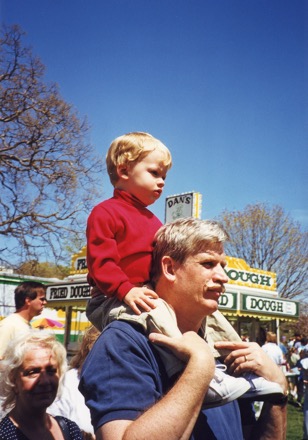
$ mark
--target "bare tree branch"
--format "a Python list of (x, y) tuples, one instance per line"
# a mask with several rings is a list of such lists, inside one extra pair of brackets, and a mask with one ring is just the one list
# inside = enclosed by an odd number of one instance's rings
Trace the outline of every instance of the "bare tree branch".
[(254, 205), (249, 205), (241, 212), (232, 212), (224, 211), (220, 219), (223, 224), (230, 235), (231, 239), (230, 243), (226, 243), (226, 250), (228, 254), (239, 258), (243, 258), (251, 267), (276, 272), (277, 274), (277, 286), (281, 297), (290, 298), (294, 298), (303, 294), (308, 288), (307, 266), (308, 256), (308, 233), (302, 231), (299, 224), (295, 223), (283, 210), (280, 206), (269, 207), (264, 204), (258, 204)]
[(22, 46), (23, 34), (17, 25), (7, 29), (2, 29), (0, 36), (0, 236), (1, 260), (10, 261), (12, 255), (22, 255), (22, 261), (29, 259), (38, 260), (40, 255), (51, 253), (58, 259), (62, 257), (61, 242), (71, 234), (79, 236), (84, 234), (86, 216), (97, 199), (98, 193), (98, 183), (102, 176), (103, 165), (101, 159), (96, 157), (93, 147), (87, 142), (88, 130), (87, 120), (80, 120), (76, 111), (60, 97), (57, 85), (44, 83), (44, 67), (38, 58), (34, 57), (30, 49)]

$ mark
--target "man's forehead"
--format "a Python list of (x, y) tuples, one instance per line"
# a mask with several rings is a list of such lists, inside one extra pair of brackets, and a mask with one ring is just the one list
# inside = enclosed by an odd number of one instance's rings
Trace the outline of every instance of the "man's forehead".
[(203, 249), (205, 250), (201, 250), (196, 254), (194, 256), (195, 258), (200, 259), (215, 259), (226, 262), (226, 255), (225, 255), (223, 246), (220, 242), (219, 245), (221, 246), (208, 246)]
[(207, 251), (202, 251), (194, 255), (202, 258), (202, 257), (207, 258), (205, 257), (214, 258), (224, 259), (226, 258), (225, 254), (223, 250), (221, 252), (210, 250), (205, 250)]
[(38, 296), (40, 297), (45, 296), (45, 290), (42, 288), (37, 288), (39, 289), (35, 292), (37, 292), (37, 296)]
[(219, 242), (215, 243), (208, 243), (204, 244), (204, 247), (199, 249), (199, 253), (211, 254), (213, 255), (220, 254), (224, 254), (224, 247), (223, 243)]

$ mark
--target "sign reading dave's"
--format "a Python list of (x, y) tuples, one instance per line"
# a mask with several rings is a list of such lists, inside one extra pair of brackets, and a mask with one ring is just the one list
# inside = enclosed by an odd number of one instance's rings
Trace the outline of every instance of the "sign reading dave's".
[(75, 284), (70, 283), (66, 284), (62, 284), (60, 285), (56, 284), (47, 286), (46, 297), (48, 302), (63, 300), (85, 300), (90, 298), (90, 286), (86, 283), (77, 283)]

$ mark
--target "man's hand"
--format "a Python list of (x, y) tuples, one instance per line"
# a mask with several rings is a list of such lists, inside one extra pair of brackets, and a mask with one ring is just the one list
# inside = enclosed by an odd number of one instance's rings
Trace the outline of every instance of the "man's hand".
[(196, 332), (190, 331), (185, 333), (180, 337), (172, 338), (167, 336), (163, 334), (155, 333), (149, 333), (149, 339), (152, 343), (167, 347), (181, 360), (187, 363), (191, 359), (197, 359), (201, 362), (205, 362), (206, 368), (214, 374), (215, 364), (214, 358), (210, 348), (203, 338), (201, 338)]
[(222, 348), (232, 350), (226, 357), (224, 361), (228, 368), (229, 372), (235, 375), (240, 375), (245, 372), (251, 371), (258, 375), (263, 377), (268, 380), (278, 383), (286, 394), (287, 390), (287, 381), (281, 369), (276, 364), (262, 349), (257, 343), (253, 342), (252, 343), (246, 342), (226, 342), (224, 341), (215, 343), (215, 348), (219, 349)]
[[(225, 358), (225, 363), (228, 365), (229, 371), (235, 374), (241, 374), (245, 372), (250, 371), (270, 381), (278, 383), (281, 387), (284, 393), (287, 393), (287, 381), (282, 371), (262, 349), (257, 343), (237, 342), (217, 342), (214, 347), (223, 348), (233, 351)], [(261, 414), (257, 422), (252, 428), (250, 432), (249, 437), (247, 431), (247, 437), (251, 440), (284, 440), (286, 437), (286, 405), (275, 405), (268, 402), (264, 402)]]
[(124, 298), (124, 302), (133, 310), (135, 314), (139, 315), (144, 311), (148, 312), (156, 307), (156, 303), (152, 300), (158, 298), (158, 295), (152, 290), (145, 286), (141, 287), (134, 287), (128, 292)]

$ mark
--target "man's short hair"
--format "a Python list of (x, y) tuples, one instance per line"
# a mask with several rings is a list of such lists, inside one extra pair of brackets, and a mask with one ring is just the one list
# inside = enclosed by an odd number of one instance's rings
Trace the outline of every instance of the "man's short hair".
[(155, 235), (151, 275), (151, 280), (156, 283), (161, 274), (161, 261), (163, 256), (168, 256), (182, 265), (188, 257), (205, 251), (206, 247), (214, 243), (222, 243), (229, 240), (229, 236), (223, 227), (219, 222), (211, 220), (204, 220), (193, 218), (181, 218), (162, 226)]
[(266, 335), (266, 341), (270, 343), (277, 343), (277, 337), (275, 333), (268, 331)]
[(34, 300), (37, 296), (37, 295), (40, 291), (44, 293), (46, 292), (46, 286), (43, 284), (39, 282), (31, 281), (25, 281), (16, 287), (15, 292), (14, 290), (15, 296), (15, 304), (16, 310), (18, 310), (24, 306), (26, 298), (31, 298), (29, 299)]

